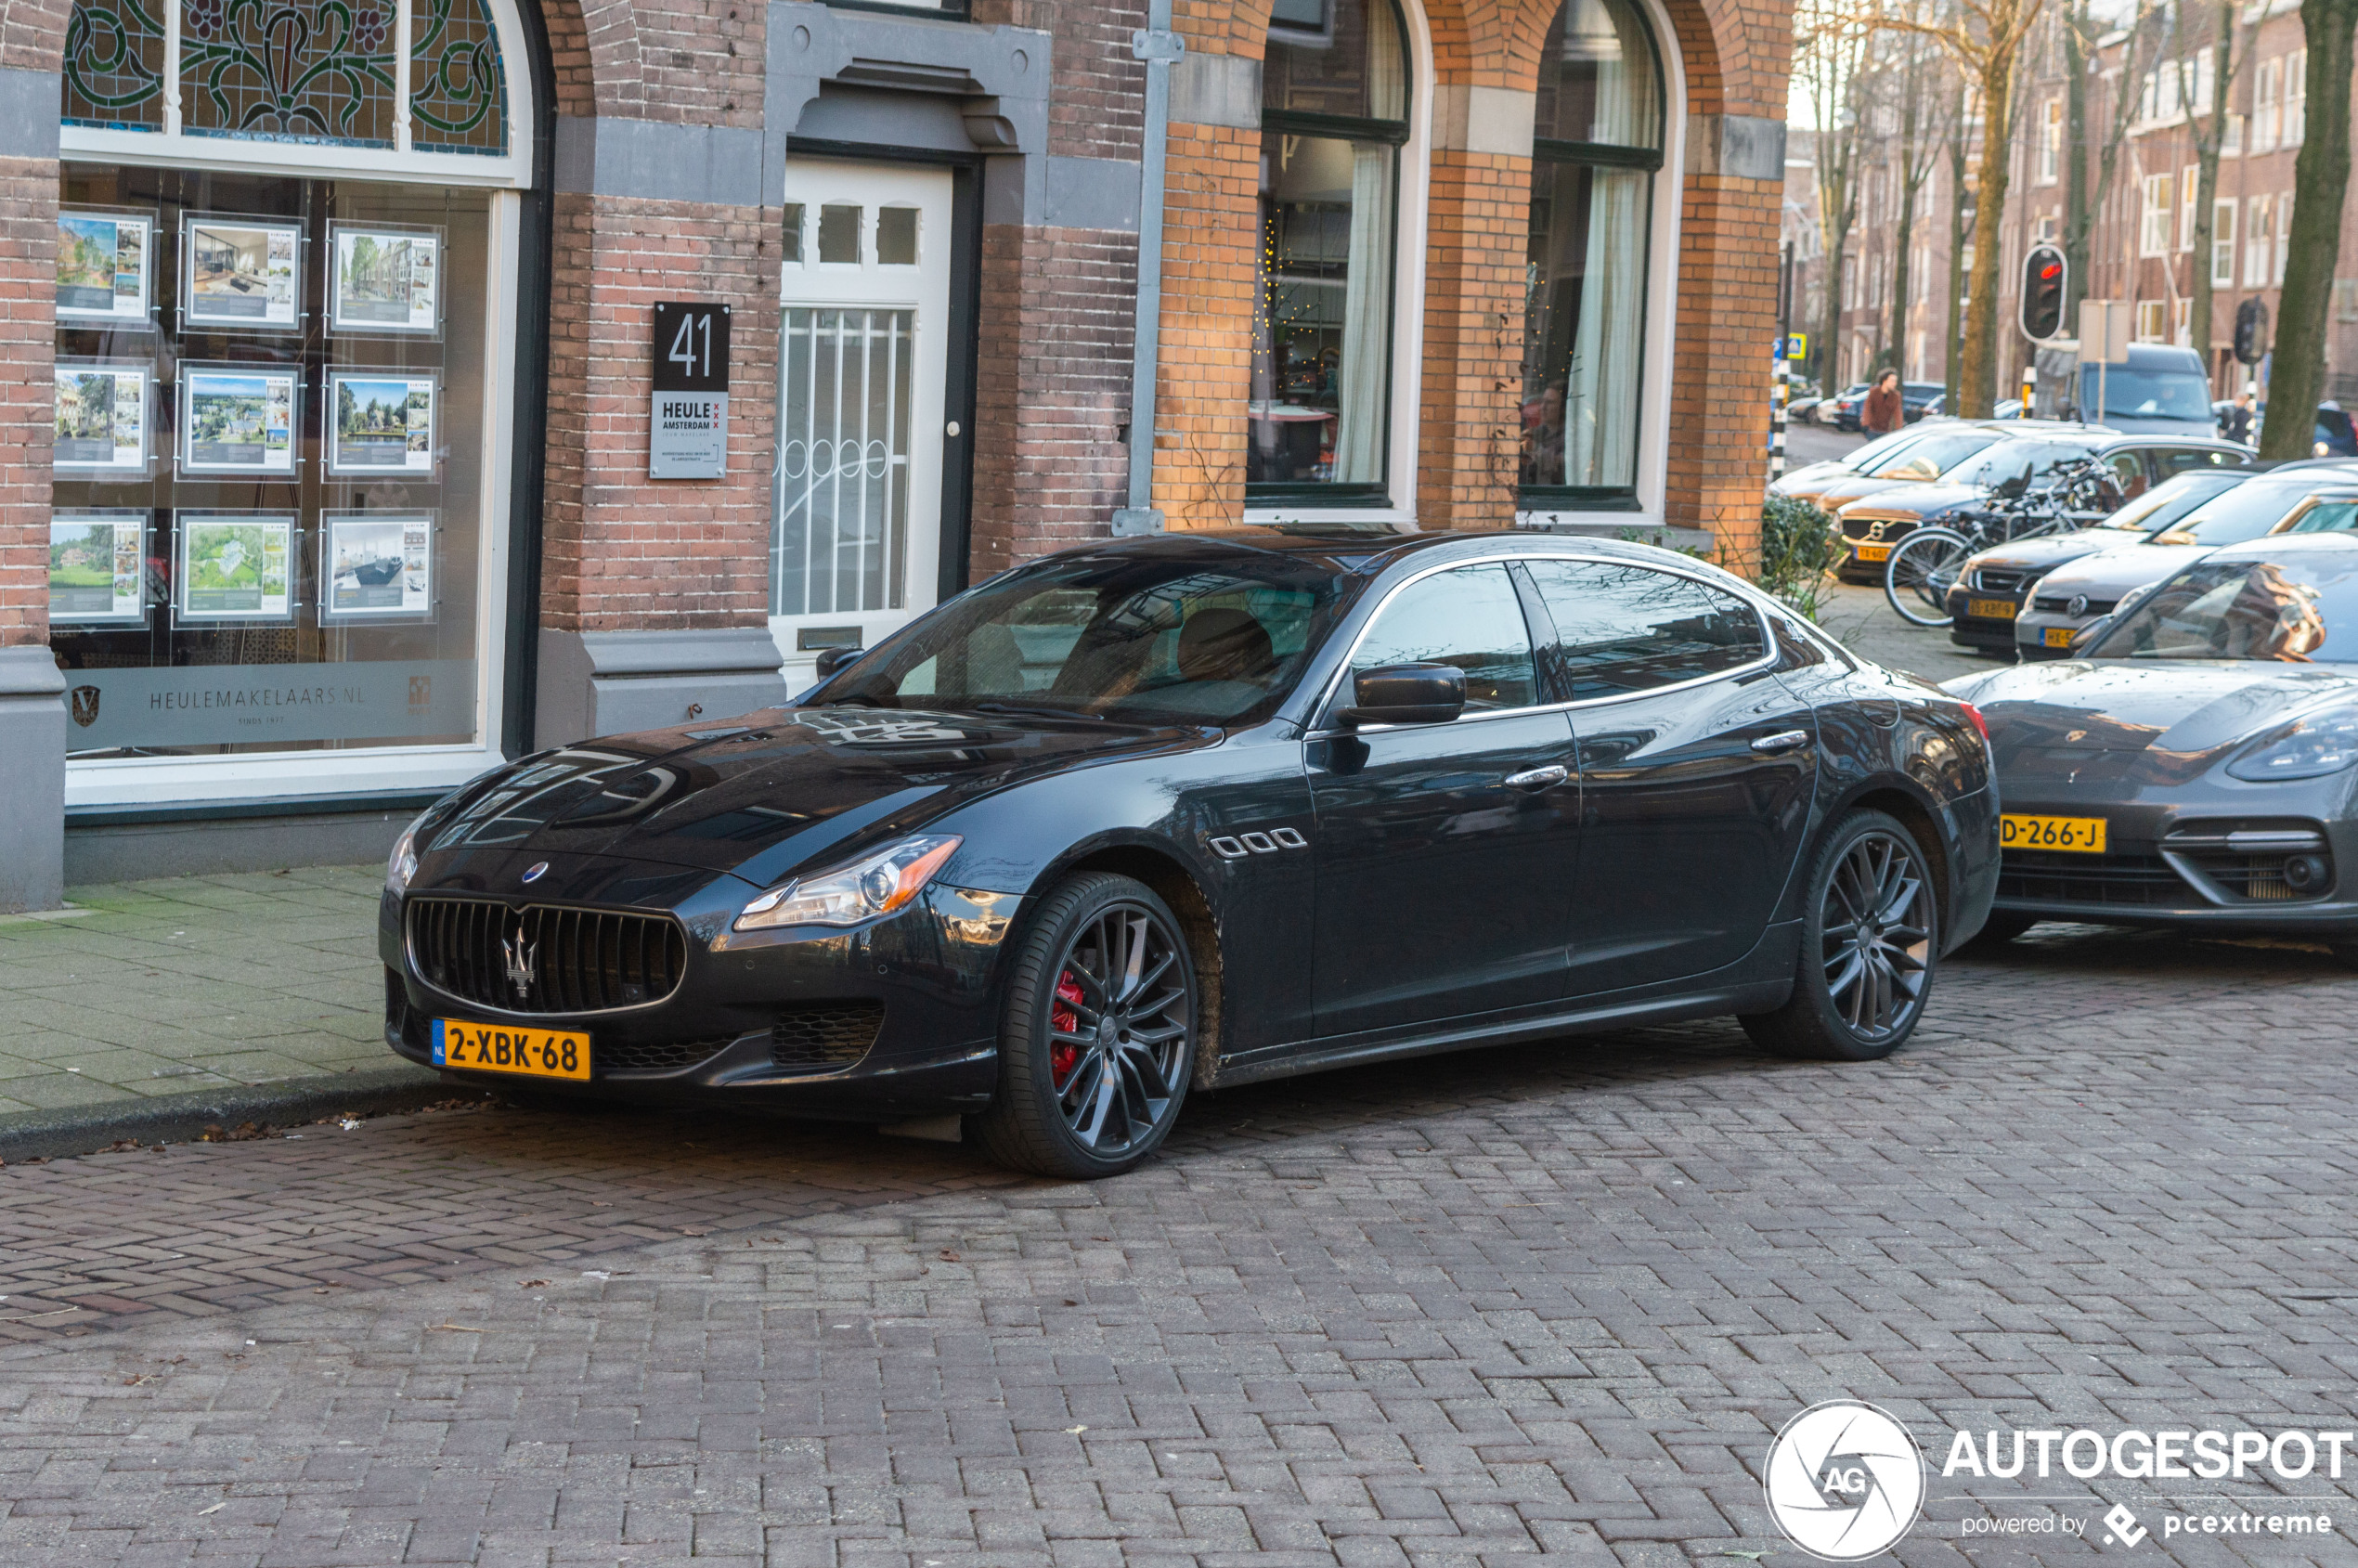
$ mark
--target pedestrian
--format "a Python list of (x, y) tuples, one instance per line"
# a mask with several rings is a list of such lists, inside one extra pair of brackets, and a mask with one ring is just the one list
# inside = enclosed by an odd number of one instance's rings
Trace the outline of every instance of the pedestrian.
[(1880, 436), (1898, 430), (1905, 423), (1905, 411), (1900, 390), (1898, 370), (1887, 368), (1879, 375), (1866, 397), (1860, 414), (1861, 428), (1871, 436)]
[(2226, 439), (2248, 446), (2252, 445), (2256, 385), (2247, 382), (2240, 395), (2226, 416), (2224, 433)]

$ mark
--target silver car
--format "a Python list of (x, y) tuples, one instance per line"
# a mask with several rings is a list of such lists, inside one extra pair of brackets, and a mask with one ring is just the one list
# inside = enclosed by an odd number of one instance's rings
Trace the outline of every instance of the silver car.
[(2358, 534), (2339, 532), (2286, 534), (2205, 552), (2093, 634), (2085, 658), (2015, 667), (1953, 680), (1944, 689), (1977, 706), (1989, 730), (2003, 807), (2000, 889), (1984, 937), (2006, 940), (2043, 919), (2276, 933), (2326, 941), (2358, 965)]
[(2084, 557), (2042, 575), (2013, 625), (2015, 645), (2020, 657), (2054, 659), (2071, 656), (2075, 637), (2124, 603), (2209, 551), (2281, 532), (2329, 530), (2345, 526), (2351, 502), (2358, 499), (2358, 461), (2302, 461), (2252, 475), (2138, 540)]

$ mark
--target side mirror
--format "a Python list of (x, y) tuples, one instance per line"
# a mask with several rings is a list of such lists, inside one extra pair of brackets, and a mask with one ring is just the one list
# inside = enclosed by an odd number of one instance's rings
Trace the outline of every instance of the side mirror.
[(815, 662), (815, 674), (820, 680), (825, 680), (863, 655), (865, 650), (858, 645), (827, 648), (820, 652)]
[(2082, 656), (2099, 640), (2104, 636), (2119, 614), (2116, 611), (2097, 617), (2076, 631), (2071, 638), (2067, 652), (2073, 656)]
[(1418, 663), (1372, 667), (1359, 672), (1354, 678), (1352, 704), (1341, 709), (1336, 717), (1343, 725), (1441, 723), (1457, 719), (1465, 706), (1465, 679), (1463, 669), (1446, 664)]

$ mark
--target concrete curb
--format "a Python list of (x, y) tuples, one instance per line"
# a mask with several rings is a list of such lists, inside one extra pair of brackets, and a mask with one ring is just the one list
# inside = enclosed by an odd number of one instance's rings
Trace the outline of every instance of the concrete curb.
[(414, 1110), (431, 1103), (459, 1097), (480, 1097), (484, 1092), (447, 1083), (424, 1069), (404, 1066), (250, 1085), (230, 1085), (209, 1091), (0, 1115), (0, 1160), (11, 1162), (94, 1152), (120, 1139), (175, 1142), (192, 1141), (213, 1123), (230, 1129), (246, 1121), (289, 1127), (344, 1112), (383, 1114)]

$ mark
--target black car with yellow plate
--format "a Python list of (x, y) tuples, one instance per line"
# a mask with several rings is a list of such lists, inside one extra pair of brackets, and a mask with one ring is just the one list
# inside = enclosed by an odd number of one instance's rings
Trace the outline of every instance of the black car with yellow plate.
[(2003, 805), (2000, 894), (1985, 935), (2003, 940), (2045, 919), (2287, 935), (2324, 942), (2358, 960), (2358, 536), (2324, 533), (2278, 536), (2221, 549), (2193, 562), (2090, 632), (2083, 656), (1962, 677), (1944, 686), (1981, 708), (1991, 729)]
[(1785, 606), (1728, 573), (1662, 550), (1520, 532), (1396, 534), (1315, 528), (1193, 533), (1100, 543), (1029, 564), (965, 591), (867, 652), (843, 654), (796, 706), (564, 746), (499, 768), (430, 809), (394, 851), (381, 922), (390, 1048), (460, 1079), (575, 1095), (854, 1119), (976, 1139), (1006, 1163), (1072, 1177), (1125, 1170), (1161, 1143), (1189, 1089), (1672, 1018), (1734, 1014), (1768, 1050), (1852, 1061), (1885, 1056), (1914, 1029), (1941, 955), (1981, 926), (1998, 867), (1986, 739), (1969, 705), (1856, 658)]

